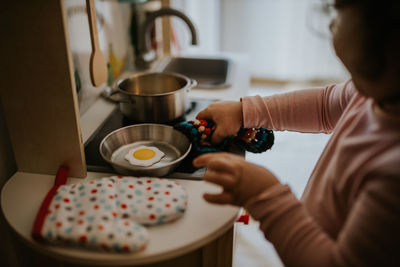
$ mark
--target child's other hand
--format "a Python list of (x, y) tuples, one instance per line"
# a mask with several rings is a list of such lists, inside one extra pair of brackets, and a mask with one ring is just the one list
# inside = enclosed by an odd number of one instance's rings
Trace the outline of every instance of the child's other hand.
[(219, 194), (204, 194), (204, 198), (209, 202), (220, 204), (231, 204), (241, 206), (245, 204), (250, 198), (257, 195), (269, 187), (280, 182), (273, 174), (263, 167), (255, 165), (245, 161), (242, 157), (227, 153), (210, 153), (199, 156), (193, 160), (193, 165), (197, 167), (208, 167), (203, 179), (207, 181), (223, 186), (223, 192)]
[(206, 120), (208, 119), (214, 121), (216, 128), (212, 136), (212, 143), (217, 144), (221, 142), (224, 138), (232, 135), (238, 132), (243, 125), (242, 104), (241, 102), (229, 101), (221, 101), (210, 104), (206, 109), (200, 111), (196, 118)]

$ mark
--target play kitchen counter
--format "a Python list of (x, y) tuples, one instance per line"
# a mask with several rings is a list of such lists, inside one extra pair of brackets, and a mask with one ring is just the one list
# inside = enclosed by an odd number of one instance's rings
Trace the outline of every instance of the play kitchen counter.
[[(1, 190), (1, 205), (4, 216), (9, 225), (26, 244), (35, 250), (38, 258), (43, 253), (55, 262), (47, 266), (67, 266), (71, 263), (92, 266), (97, 265), (110, 266), (137, 265), (146, 264), (166, 266), (230, 266), (232, 262), (233, 226), (240, 210), (234, 207), (211, 205), (205, 202), (202, 197), (202, 193), (220, 189), (202, 181), (178, 180), (186, 189), (188, 194), (188, 207), (182, 218), (172, 223), (150, 228), (150, 241), (146, 249), (138, 253), (124, 254), (98, 253), (44, 245), (32, 240), (31, 232), (35, 216), (43, 199), (53, 184), (56, 171), (60, 164), (66, 163), (70, 168), (71, 176), (67, 183), (75, 183), (111, 175), (106, 173), (87, 172), (83, 145), (115, 109), (116, 105), (100, 98), (80, 117), (78, 106), (78, 99), (74, 76), (72, 58), (67, 27), (67, 12), (64, 1), (40, 1), (27, 5), (22, 10), (20, 5), (11, 1), (7, 7), (9, 11), (1, 19), (13, 27), (7, 27), (8, 42), (4, 42), (3, 49), (8, 51), (3, 63), (8, 66), (4, 71), (3, 88), (10, 88), (14, 90), (1, 90), (2, 107), (7, 123), (7, 128), (12, 144), (17, 171), (7, 182)], [(232, 87), (224, 89), (212, 91), (197, 89), (189, 93), (189, 98), (235, 99), (246, 94), (249, 80), (246, 64), (236, 64), (235, 58), (231, 57), (236, 68), (233, 72)], [(26, 31), (26, 25), (31, 25), (34, 16), (35, 27), (42, 31)], [(31, 259), (25, 254), (16, 252), (18, 257)], [(13, 79), (19, 77), (22, 72), (25, 79)], [(40, 17), (36, 14), (40, 8)], [(26, 61), (30, 64), (20, 64)]]
[[(33, 240), (31, 236), (31, 231), (35, 216), (45, 195), (54, 183), (54, 176), (21, 172), (17, 172), (2, 189), (1, 202), (4, 214), (10, 226), (35, 250), (48, 255), (57, 262), (68, 262), (68, 264), (76, 264), (93, 266), (98, 265), (108, 266), (115, 265), (133, 265), (152, 264), (147, 266), (232, 266), (233, 236), (233, 226), (239, 214), (239, 208), (228, 206), (211, 205), (203, 200), (202, 196), (204, 192), (217, 192), (220, 188), (202, 181), (184, 180), (180, 179), (176, 180), (186, 188), (188, 195), (188, 204), (186, 212), (182, 218), (174, 222), (159, 226), (149, 227), (150, 241), (144, 251), (130, 254), (89, 252), (89, 251), (44, 245)], [(232, 86), (225, 89), (220, 89), (216, 92), (209, 92), (205, 89), (193, 89), (189, 96), (191, 100), (200, 98), (230, 100), (237, 99), (247, 92), (239, 90), (248, 87), (248, 78), (246, 64), (236, 64), (244, 61), (241, 57), (237, 57), (238, 61), (233, 57), (234, 68), (233, 73)], [(116, 110), (116, 105), (101, 98), (81, 117), (81, 127), (83, 143), (92, 135), (112, 112)], [(88, 172), (85, 179), (69, 178), (68, 183), (84, 182), (93, 179), (113, 175), (108, 173)]]

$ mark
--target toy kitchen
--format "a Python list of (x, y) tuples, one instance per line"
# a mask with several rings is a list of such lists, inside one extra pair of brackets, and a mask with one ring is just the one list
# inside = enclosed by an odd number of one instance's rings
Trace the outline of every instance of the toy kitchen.
[[(220, 188), (200, 180), (205, 170), (191, 166), (191, 140), (185, 141), (185, 135), (173, 127), (181, 122), (194, 121), (197, 113), (216, 100), (237, 100), (247, 93), (242, 89), (250, 87), (245, 57), (224, 54), (202, 55), (177, 51), (177, 39), (171, 17), (178, 18), (192, 47), (201, 42), (198, 26), (181, 10), (172, 6), (169, 0), (150, 1), (142, 0), (121, 1), (105, 0), (48, 1), (9, 2), (1, 22), (6, 22), (7, 43), (1, 44), (7, 53), (2, 61), (7, 67), (0, 96), (17, 168), (2, 189), (1, 202), (3, 214), (10, 228), (34, 252), (29, 260), (40, 265), (44, 261), (67, 266), (232, 266), (232, 255), (234, 248), (234, 224), (241, 210), (236, 207), (212, 205), (203, 200), (204, 192), (218, 192)], [(131, 154), (142, 163), (134, 165), (124, 157)], [(134, 147), (128, 145), (139, 141)]]

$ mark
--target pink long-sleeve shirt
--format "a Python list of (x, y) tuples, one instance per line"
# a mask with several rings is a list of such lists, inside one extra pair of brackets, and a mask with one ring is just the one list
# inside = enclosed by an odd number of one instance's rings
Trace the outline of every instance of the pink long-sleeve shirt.
[(354, 87), (351, 81), (341, 85), (334, 85), (323, 88), (298, 91), (263, 98), (259, 96), (242, 98), (244, 127), (263, 127), (275, 130), (287, 130), (318, 133), (333, 133), (313, 171), (301, 200), (297, 199), (286, 185), (276, 184), (248, 201), (244, 206), (254, 218), (260, 221), (260, 227), (268, 240), (272, 242), (285, 265), (290, 266), (400, 266), (400, 111), (398, 107), (389, 112), (379, 108), (374, 101), (359, 94)]

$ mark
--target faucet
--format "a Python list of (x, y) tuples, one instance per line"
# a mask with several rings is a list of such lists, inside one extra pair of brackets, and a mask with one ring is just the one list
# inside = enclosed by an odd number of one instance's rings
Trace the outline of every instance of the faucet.
[(155, 59), (154, 55), (149, 58), (150, 44), (150, 39), (148, 34), (150, 27), (158, 17), (169, 16), (175, 16), (181, 18), (188, 26), (190, 30), (192, 39), (191, 42), (192, 45), (197, 45), (197, 35), (196, 30), (193, 24), (189, 18), (182, 12), (172, 8), (165, 7), (158, 10), (147, 13), (147, 16), (145, 20), (142, 25), (139, 29), (138, 41), (137, 46), (138, 44), (138, 50), (137, 48), (138, 53), (136, 56), (136, 65), (143, 68), (147, 68), (151, 62)]

